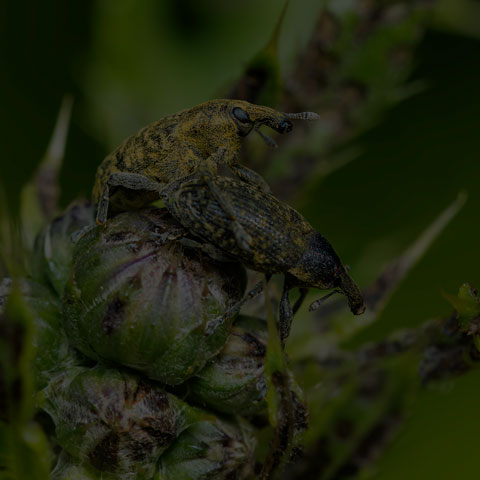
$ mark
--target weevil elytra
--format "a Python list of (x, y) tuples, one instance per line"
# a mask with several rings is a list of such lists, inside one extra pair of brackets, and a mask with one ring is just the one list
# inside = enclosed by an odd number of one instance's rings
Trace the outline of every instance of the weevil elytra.
[(360, 290), (350, 276), (331, 245), (324, 236), (317, 232), (302, 215), (267, 192), (232, 178), (216, 176), (215, 183), (222, 196), (226, 198), (232, 206), (235, 217), (250, 238), (248, 249), (237, 243), (231, 222), (202, 179), (193, 175), (189, 181), (173, 182), (160, 193), (166, 207), (185, 229), (201, 239), (206, 251), (213, 256), (231, 258), (239, 260), (254, 270), (268, 274), (283, 273), (285, 278), (280, 309), (280, 333), (283, 341), (288, 336), (291, 322), (295, 308), (291, 307), (288, 293), (294, 287), (301, 287), (302, 297), (306, 292), (306, 288), (335, 289), (346, 295), (351, 310), (355, 315), (364, 313), (365, 305)]
[[(158, 198), (158, 185), (165, 185), (199, 171), (205, 178), (210, 179), (215, 177), (218, 164), (226, 164), (238, 178), (249, 184), (254, 184), (267, 191), (268, 187), (259, 174), (238, 163), (238, 157), (243, 138), (255, 130), (270, 146), (276, 143), (258, 129), (265, 125), (282, 134), (291, 131), (292, 127), (291, 119), (316, 120), (319, 116), (313, 112), (291, 113), (283, 113), (268, 107), (255, 105), (244, 101), (221, 99), (207, 102), (164, 118), (146, 127), (127, 139), (115, 150), (106, 157), (98, 168), (93, 193), (93, 203), (98, 204), (97, 215), (97, 223), (102, 224), (106, 221), (109, 209), (115, 212), (139, 208), (148, 204)], [(235, 219), (230, 205), (224, 201), (212, 182), (207, 180), (217, 200), (233, 222), (237, 239), (246, 245), (248, 239)]]

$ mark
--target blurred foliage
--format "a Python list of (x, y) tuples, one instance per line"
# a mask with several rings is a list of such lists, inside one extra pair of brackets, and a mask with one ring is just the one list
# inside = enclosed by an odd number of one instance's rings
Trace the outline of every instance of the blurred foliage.
[[(75, 100), (61, 174), (61, 201), (64, 206), (78, 195), (89, 196), (95, 170), (104, 155), (128, 135), (161, 116), (228, 93), (247, 72), (263, 62), (269, 82), (261, 102), (278, 102), (287, 110), (300, 107), (321, 112), (326, 120), (281, 142), (280, 149), (269, 153), (252, 138), (244, 153), (248, 164), (274, 181), (274, 192), (300, 209), (312, 225), (328, 237), (362, 287), (370, 285), (381, 272), (411, 244), (462, 188), (469, 192), (468, 203), (409, 272), (382, 312), (345, 344), (354, 351), (366, 343), (378, 342), (400, 329), (418, 327), (425, 319), (448, 316), (450, 309), (441, 292), (453, 292), (465, 282), (480, 285), (480, 256), (478, 252), (478, 212), (480, 208), (478, 146), (478, 119), (480, 63), (476, 60), (480, 46), (479, 2), (472, 0), (439, 0), (426, 33), (417, 27), (428, 20), (429, 1), (403, 2), (363, 0), (322, 1), (298, 0), (289, 3), (277, 41), (272, 35), (285, 5), (277, 0), (230, 2), (217, 0), (109, 1), (49, 2), (5, 2), (2, 6), (0, 37), (3, 73), (0, 77), (0, 180), (13, 214), (19, 211), (21, 187), (31, 178), (46, 150), (62, 98), (71, 93)], [(300, 378), (311, 394), (312, 413), (310, 439), (320, 444), (328, 421), (341, 432), (333, 441), (335, 453), (324, 478), (351, 478), (352, 472), (336, 470), (346, 458), (361, 450), (366, 433), (372, 432), (389, 445), (371, 473), (378, 479), (467, 478), (476, 474), (476, 422), (479, 389), (479, 370), (454, 379), (441, 379), (422, 388), (413, 380), (419, 359), (412, 354), (382, 360), (325, 395), (328, 385), (338, 385), (337, 378), (323, 378), (328, 370), (310, 362), (299, 369)], [(38, 425), (30, 423), (33, 408), (28, 405), (14, 427), (2, 424), (0, 452), (14, 451), (10, 461), (20, 468), (19, 459), (43, 472), (46, 464), (36, 465), (30, 441), (36, 437), (43, 461), (48, 458)], [(309, 54), (324, 3), (332, 7), (334, 23), (323, 26), (320, 44), (319, 71), (309, 76), (305, 64), (313, 66)], [(322, 336), (322, 321), (302, 309), (294, 323), (293, 339), (302, 330)], [(445, 295), (469, 322), (472, 300), (466, 288), (455, 298)], [(366, 409), (361, 385), (373, 386), (377, 380), (383, 386)], [(11, 300), (18, 322), (29, 322), (20, 298)], [(400, 435), (392, 442), (391, 434), (404, 422)], [(9, 224), (2, 207), (0, 226)], [(10, 353), (3, 342), (1, 349), (2, 360)], [(2, 254), (10, 251), (3, 235)], [(284, 85), (284, 98), (278, 96), (279, 85)], [(369, 26), (359, 36), (358, 25)], [(338, 369), (329, 375), (342, 376)]]
[(39, 480), (48, 479), (50, 470), (50, 448), (45, 434), (39, 424), (33, 421), (34, 409), (34, 375), (31, 367), (35, 352), (33, 345), (34, 325), (32, 313), (23, 298), (18, 282), (14, 282), (8, 301), (0, 313), (0, 474), (0, 479), (5, 480), (12, 480), (34, 478)]

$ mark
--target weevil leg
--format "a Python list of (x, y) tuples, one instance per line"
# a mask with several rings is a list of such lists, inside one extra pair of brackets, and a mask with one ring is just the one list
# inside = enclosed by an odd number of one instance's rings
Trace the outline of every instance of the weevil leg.
[(215, 182), (215, 178), (210, 169), (206, 168), (200, 168), (199, 175), (204, 181), (215, 199), (232, 223), (232, 231), (239, 247), (246, 252), (250, 252), (250, 246), (252, 239), (250, 235), (249, 235), (238, 221), (232, 208), (229, 202), (225, 199), (223, 194), (219, 190)]
[(293, 315), (295, 315), (298, 310), (299, 310), (305, 299), (308, 292), (308, 288), (299, 288), (300, 295), (298, 299), (296, 301), (293, 307)]
[(165, 185), (160, 185), (158, 190), (159, 198), (163, 200), (166, 204), (176, 196), (182, 192), (182, 189), (192, 186), (199, 185), (205, 185), (205, 180), (196, 173), (178, 179)]
[(70, 238), (73, 243), (77, 243), (80, 239), (81, 238), (96, 226), (95, 224), (90, 224), (92, 225), (87, 225), (71, 234)]
[(289, 295), (291, 288), (285, 279), (279, 308), (279, 332), (281, 341), (284, 346), (285, 342), (289, 335), (292, 321), (293, 317), (293, 310), (290, 302)]
[(255, 186), (264, 192), (269, 193), (271, 191), (269, 186), (263, 178), (263, 177), (256, 172), (240, 164), (234, 164), (230, 166), (233, 173), (239, 178), (243, 181), (247, 183)]
[(208, 243), (201, 243), (189, 238), (183, 238), (179, 241), (184, 247), (198, 249), (204, 252), (214, 260), (221, 262), (234, 262), (239, 261), (234, 258), (225, 254), (214, 246)]
[(96, 218), (96, 222), (99, 226), (105, 224), (107, 218), (109, 202), (109, 187), (107, 182), (104, 186), (97, 208)]
[(161, 184), (142, 175), (133, 173), (118, 172), (116, 173), (112, 173), (107, 183), (111, 186), (121, 186), (129, 189), (136, 190), (159, 191), (161, 190), (162, 186)]
[(180, 227), (174, 230), (170, 230), (164, 233), (155, 235), (157, 238), (156, 243), (161, 246), (168, 242), (177, 241), (182, 242), (184, 238), (183, 237), (189, 233), (182, 227)]
[(111, 174), (103, 189), (102, 194), (97, 208), (96, 223), (103, 226), (107, 219), (110, 196), (110, 187), (123, 187), (132, 190), (144, 190), (150, 192), (160, 192), (162, 185), (142, 175), (132, 173), (119, 172)]
[(205, 331), (207, 335), (211, 334), (215, 331), (217, 327), (230, 319), (234, 316), (238, 314), (242, 306), (248, 301), (254, 298), (260, 294), (263, 290), (263, 282), (258, 282), (242, 299), (237, 302), (232, 306), (222, 315), (208, 322)]
[(192, 185), (205, 184), (212, 194), (215, 200), (230, 219), (232, 226), (232, 231), (239, 247), (244, 251), (249, 252), (252, 239), (237, 220), (230, 204), (219, 190), (215, 182), (215, 177), (213, 173), (215, 166), (213, 160), (209, 159), (200, 168), (197, 173), (187, 176), (165, 187), (160, 188), (159, 193), (160, 197), (167, 201), (181, 189)]

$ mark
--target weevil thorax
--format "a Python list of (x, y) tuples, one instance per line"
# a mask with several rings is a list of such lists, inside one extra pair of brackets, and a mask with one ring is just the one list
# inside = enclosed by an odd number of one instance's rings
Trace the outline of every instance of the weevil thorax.
[(199, 105), (190, 109), (178, 126), (176, 136), (178, 140), (188, 143), (189, 147), (205, 160), (216, 153), (218, 149), (224, 149), (230, 152), (238, 152), (241, 145), (241, 137), (237, 132), (237, 127), (234, 120), (229, 114), (228, 101), (218, 100), (213, 100)]
[(311, 234), (304, 253), (302, 257), (295, 267), (288, 272), (293, 275), (300, 281), (303, 286), (314, 287), (321, 289), (328, 289), (337, 288), (347, 297), (349, 306), (353, 314), (359, 314), (363, 313), (365, 309), (364, 300), (358, 287), (348, 273), (345, 267), (331, 245), (325, 237), (317, 232)]

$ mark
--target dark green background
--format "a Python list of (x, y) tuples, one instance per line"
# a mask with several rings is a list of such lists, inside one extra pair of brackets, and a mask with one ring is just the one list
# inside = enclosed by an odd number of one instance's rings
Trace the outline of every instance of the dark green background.
[[(69, 2), (52, 0), (45, 2), (6, 2), (1, 6), (0, 145), (0, 179), (13, 212), (18, 205), (18, 194), (45, 152), (63, 94), (73, 93), (75, 104), (62, 175), (62, 204), (81, 194), (88, 197), (96, 167), (107, 152), (140, 127), (164, 115), (215, 97), (240, 74), (244, 65), (267, 40), (283, 5), (278, 0), (230, 2), (216, 0), (194, 1), (95, 1)], [(397, 329), (414, 326), (427, 319), (446, 315), (452, 310), (440, 292), (454, 293), (465, 280), (480, 287), (479, 223), (480, 199), (480, 31), (471, 18), (449, 16), (449, 3), (444, 1), (437, 17), (416, 50), (413, 80), (422, 82), (423, 89), (385, 113), (378, 124), (353, 142), (362, 152), (360, 156), (313, 187), (296, 204), (313, 225), (328, 237), (363, 287), (369, 284), (387, 262), (399, 254), (464, 188), (468, 193), (468, 202), (396, 292), (378, 321), (355, 339), (354, 344), (380, 338)], [(405, 427), (380, 461), (378, 479), (429, 479), (474, 478), (478, 470), (480, 372), (474, 371), (465, 376), (424, 389), (411, 412)], [(304, 45), (320, 7), (318, 0), (298, 0), (291, 3), (279, 45), (282, 68), (287, 73), (296, 52)], [(457, 3), (475, 5), (478, 1)]]

